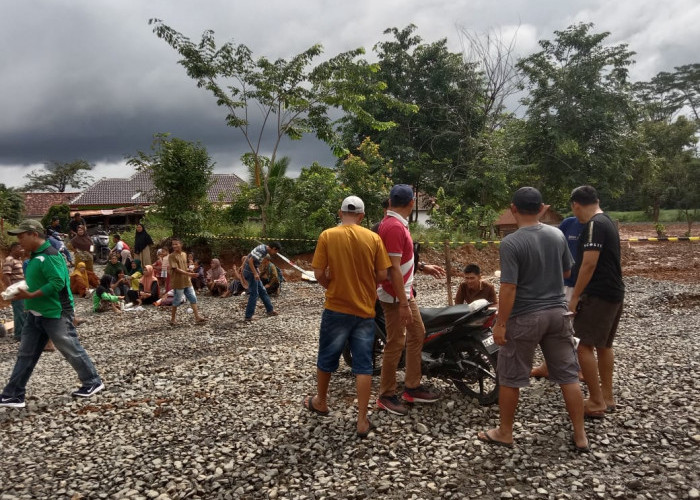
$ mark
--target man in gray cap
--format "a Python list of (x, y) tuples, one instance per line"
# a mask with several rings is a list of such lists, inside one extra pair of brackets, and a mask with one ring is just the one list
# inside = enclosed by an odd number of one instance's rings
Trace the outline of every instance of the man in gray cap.
[(19, 243), (31, 256), (25, 272), (27, 290), (20, 290), (14, 300), (25, 300), (26, 319), (16, 362), (8, 383), (0, 396), (0, 407), (24, 408), (26, 404), (25, 399), (26, 385), (48, 341), (52, 340), (55, 346), (77, 372), (82, 384), (81, 388), (72, 393), (73, 396), (87, 398), (102, 390), (104, 386), (91, 360), (78, 339), (73, 322), (74, 306), (68, 270), (63, 259), (55, 248), (45, 239), (43, 226), (37, 220), (23, 220), (17, 228), (7, 233), (17, 236)]
[(575, 350), (571, 317), (568, 313), (563, 288), (563, 279), (569, 276), (574, 263), (563, 233), (557, 229), (540, 223), (539, 216), (544, 207), (540, 191), (531, 187), (524, 187), (514, 193), (511, 208), (519, 229), (502, 240), (500, 247), (501, 282), (497, 322), (493, 330), (494, 341), (501, 346), (498, 356), (500, 426), (477, 434), (478, 439), (486, 443), (512, 447), (514, 418), (521, 388), (529, 385), (534, 350), (539, 344), (549, 368), (550, 380), (560, 385), (573, 429), (572, 446), (579, 452), (589, 451), (588, 442), (584, 428), (584, 405), (578, 378), (579, 367)]

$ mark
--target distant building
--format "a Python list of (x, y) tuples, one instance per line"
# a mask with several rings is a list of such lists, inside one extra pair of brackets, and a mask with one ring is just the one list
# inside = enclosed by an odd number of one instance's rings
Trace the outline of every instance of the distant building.
[[(106, 228), (112, 225), (132, 225), (137, 223), (143, 216), (147, 208), (154, 204), (151, 194), (155, 188), (148, 172), (139, 172), (128, 178), (108, 178), (99, 180), (76, 197), (70, 202), (71, 216), (78, 211), (85, 218), (89, 225), (100, 224)], [(245, 182), (235, 174), (212, 174), (213, 183), (208, 192), (208, 200), (214, 204), (229, 205), (240, 193), (240, 186)]]
[[(495, 224), (497, 233), (501, 238), (513, 232), (518, 229), (516, 221), (510, 209), (505, 209), (500, 215)], [(542, 223), (554, 226), (558, 226), (564, 218), (561, 215), (549, 207), (544, 215), (539, 219)]]
[(44, 217), (52, 206), (64, 204), (68, 205), (74, 198), (80, 194), (79, 192), (29, 192), (23, 194), (24, 198), (24, 217), (39, 220)]

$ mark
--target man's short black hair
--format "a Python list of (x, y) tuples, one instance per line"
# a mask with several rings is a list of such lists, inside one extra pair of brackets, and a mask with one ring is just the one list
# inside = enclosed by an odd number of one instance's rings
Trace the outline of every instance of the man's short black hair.
[(17, 247), (21, 246), (19, 242), (14, 242), (10, 244), (9, 251), (11, 252), (13, 251), (15, 247)]
[(471, 263), (473, 264), (469, 264), (464, 268), (463, 272), (466, 274), (472, 274), (481, 275), (481, 270), (479, 266), (475, 264)]
[(572, 191), (570, 199), (570, 203), (576, 202), (583, 206), (587, 206), (595, 204), (599, 202), (598, 194), (595, 188), (589, 185), (584, 185), (576, 188)]
[(382, 202), (381, 204), (383, 209), (388, 209), (390, 205), (390, 201), (389, 198), (385, 198)]
[(269, 248), (276, 249), (277, 251), (281, 251), (282, 247), (280, 242), (278, 241), (273, 241), (268, 244)]
[(180, 238), (175, 236), (174, 236), (172, 237), (171, 238), (171, 244), (173, 241), (177, 241), (181, 243), (182, 242)]
[(113, 237), (114, 239), (119, 240), (121, 239), (120, 235), (118, 234), (114, 234)]
[(53, 216), (52, 218), (52, 222), (59, 221), (60, 221), (60, 217), (56, 216)]

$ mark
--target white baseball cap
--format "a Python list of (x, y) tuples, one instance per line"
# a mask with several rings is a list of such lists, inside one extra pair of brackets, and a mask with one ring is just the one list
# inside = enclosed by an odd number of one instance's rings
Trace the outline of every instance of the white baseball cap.
[(364, 203), (359, 197), (355, 196), (349, 196), (344, 199), (341, 206), (341, 211), (351, 213), (359, 213), (364, 214)]

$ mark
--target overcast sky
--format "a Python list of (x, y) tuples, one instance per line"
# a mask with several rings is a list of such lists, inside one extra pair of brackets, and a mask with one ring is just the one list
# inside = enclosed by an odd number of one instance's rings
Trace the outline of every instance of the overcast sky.
[[(322, 0), (290, 1), (192, 0), (2, 0), (0, 19), (0, 69), (0, 182), (10, 186), (22, 186), (26, 173), (48, 161), (87, 160), (96, 165), (94, 177), (124, 177), (132, 173), (123, 157), (149, 148), (154, 133), (167, 132), (187, 140), (202, 142), (217, 163), (216, 172), (234, 172), (246, 178), (239, 159), (246, 150), (239, 133), (225, 125), (224, 112), (204, 89), (198, 89), (179, 64), (176, 52), (154, 35), (147, 19), (157, 18), (196, 41), (204, 30), (214, 29), (217, 40), (248, 44), (255, 56), (288, 57), (320, 42), (327, 57), (362, 46), (370, 53), (375, 42), (386, 39), (383, 29), (416, 24), (425, 43), (446, 37), (452, 50), (461, 51), (460, 30), (483, 32), (490, 29), (500, 30), (507, 38), (517, 31), (517, 51), (522, 57), (538, 50), (537, 40), (552, 38), (552, 32), (578, 22), (594, 22), (598, 31), (611, 31), (610, 43), (627, 43), (636, 54), (632, 80), (647, 80), (660, 71), (671, 71), (674, 66), (697, 62), (700, 43), (700, 0), (487, 0), (357, 0), (350, 2)], [(279, 153), (291, 157), (290, 175), (314, 161), (330, 166), (334, 160), (324, 144), (306, 138), (303, 142), (286, 143)]]

